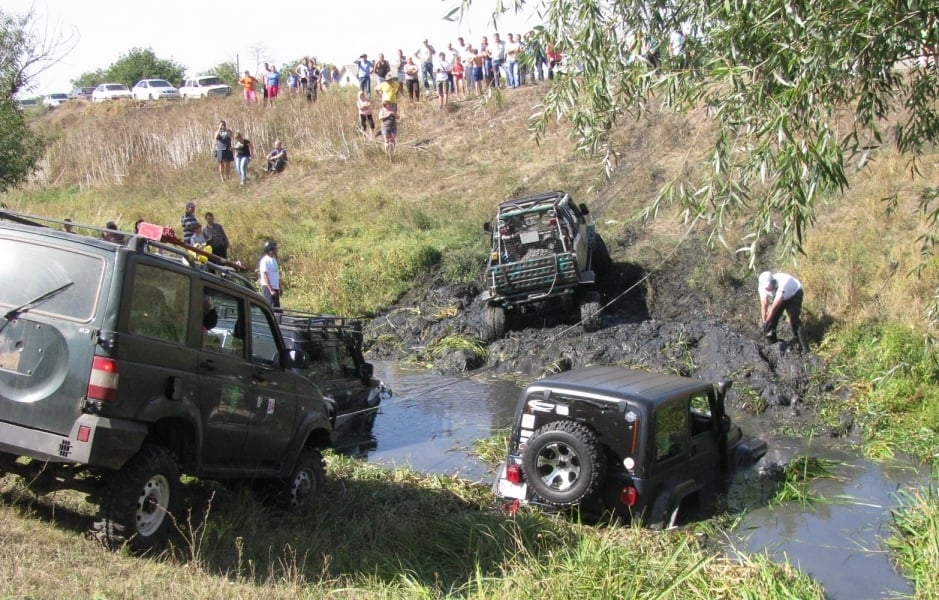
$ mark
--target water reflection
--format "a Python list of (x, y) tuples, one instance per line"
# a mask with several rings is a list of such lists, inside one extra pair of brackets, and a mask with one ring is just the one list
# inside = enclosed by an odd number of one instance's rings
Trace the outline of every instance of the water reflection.
[[(909, 582), (897, 573), (882, 541), (889, 536), (890, 511), (898, 506), (897, 492), (921, 486), (926, 482), (926, 475), (912, 464), (900, 461), (874, 463), (838, 449), (822, 447), (816, 441), (813, 448), (801, 448), (800, 453), (839, 462), (833, 471), (837, 478), (814, 480), (810, 487), (811, 494), (826, 499), (807, 506), (794, 502), (781, 506), (765, 506), (754, 509), (745, 516), (738, 531), (737, 547), (748, 552), (768, 551), (772, 557), (787, 558), (793, 565), (806, 572), (822, 585), (828, 597), (835, 599), (884, 598), (912, 594), (913, 590)], [(797, 443), (790, 440), (773, 440), (778, 445)]]
[(375, 362), (375, 373), (393, 392), (393, 397), (382, 402), (379, 413), (370, 431), (361, 431), (357, 434), (341, 436), (337, 444), (342, 451), (379, 463), (391, 466), (406, 466), (418, 471), (455, 475), (472, 480), (481, 480), (490, 468), (476, 459), (472, 452), (473, 443), (478, 439), (490, 437), (495, 430), (510, 428), (519, 391), (515, 384), (505, 381), (442, 375), (424, 370), (408, 370), (393, 363)]

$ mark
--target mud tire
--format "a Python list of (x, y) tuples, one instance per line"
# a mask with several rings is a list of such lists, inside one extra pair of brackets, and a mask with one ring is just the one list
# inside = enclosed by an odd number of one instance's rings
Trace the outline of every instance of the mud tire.
[(585, 294), (580, 306), (580, 315), (582, 326), (585, 332), (590, 332), (597, 331), (601, 326), (601, 297), (599, 292), (592, 291)]
[(597, 278), (603, 277), (609, 272), (612, 267), (612, 260), (605, 242), (599, 234), (595, 234), (591, 240), (592, 262), (592, 267)]
[(304, 448), (301, 452), (296, 465), (290, 476), (282, 482), (279, 503), (287, 510), (295, 514), (305, 514), (312, 509), (315, 499), (322, 490), (325, 483), (325, 468), (322, 455), (319, 450), (311, 448)]
[(600, 490), (606, 473), (606, 457), (602, 446), (596, 436), (586, 425), (569, 420), (561, 420), (549, 423), (535, 431), (530, 440), (522, 460), (523, 473), (532, 490), (543, 502), (556, 507), (571, 507), (589, 498)]
[(149, 550), (160, 546), (166, 539), (171, 528), (181, 492), (178, 468), (174, 457), (166, 448), (146, 444), (129, 462), (112, 476), (103, 495), (99, 516), (92, 529), (92, 534), (108, 548), (117, 549), (126, 546), (137, 552)]
[(503, 338), (506, 331), (506, 316), (504, 307), (492, 306), (487, 306), (484, 311), (482, 329), (482, 337), (485, 342), (490, 343)]
[(672, 494), (668, 491), (663, 491), (658, 495), (650, 508), (646, 524), (650, 530), (663, 530), (672, 525), (674, 520), (677, 516), (677, 507), (673, 510), (671, 509), (672, 499)]

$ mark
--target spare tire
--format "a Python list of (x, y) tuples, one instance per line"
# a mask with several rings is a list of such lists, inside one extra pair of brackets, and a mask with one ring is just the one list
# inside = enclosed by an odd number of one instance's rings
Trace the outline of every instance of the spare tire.
[(546, 503), (558, 507), (567, 507), (575, 505), (592, 496), (601, 488), (606, 472), (606, 457), (602, 446), (594, 433), (584, 424), (569, 420), (559, 420), (545, 425), (534, 432), (523, 455), (522, 466), (525, 479), (535, 494)]

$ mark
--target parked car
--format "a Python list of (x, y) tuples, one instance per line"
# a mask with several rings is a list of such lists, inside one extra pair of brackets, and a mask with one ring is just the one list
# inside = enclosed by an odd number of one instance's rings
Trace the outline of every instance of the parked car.
[(47, 107), (52, 108), (60, 106), (68, 102), (69, 98), (67, 94), (63, 93), (51, 93), (53, 94), (48, 94), (43, 97), (43, 104)]
[(223, 82), (218, 76), (211, 75), (188, 78), (179, 89), (180, 96), (184, 99), (195, 98), (205, 98), (211, 96), (215, 97), (220, 96), (224, 97), (231, 95), (231, 87)]
[(16, 100), (17, 106), (21, 109), (30, 109), (39, 106), (39, 101), (34, 97), (30, 97), (28, 98), (20, 98)]
[(70, 99), (92, 100), (92, 95), (96, 88), (93, 86), (88, 87), (77, 87), (72, 90), (69, 95)]
[(96, 87), (92, 93), (92, 101), (97, 102), (120, 99), (133, 99), (132, 93), (125, 85), (117, 83), (102, 83)]
[(92, 533), (109, 546), (144, 550), (157, 546), (181, 519), (180, 473), (204, 479), (252, 479), (272, 481), (283, 506), (296, 513), (309, 510), (326, 477), (321, 451), (334, 443), (329, 405), (313, 382), (295, 371), (307, 367), (308, 356), (287, 347), (271, 307), (233, 267), (198, 260), (161, 227), (142, 223), (138, 234), (74, 224), (81, 231), (97, 230), (110, 237), (80, 235), (40, 225), (35, 217), (0, 211), (0, 251), (7, 262), (4, 279), (20, 283), (0, 287), (0, 422), (0, 473), (20, 474), (31, 489), (41, 492), (73, 487), (101, 506)]
[(768, 446), (762, 440), (744, 435), (725, 412), (725, 398), (731, 384), (725, 380), (715, 384), (692, 378), (607, 366), (570, 371), (529, 384), (519, 397), (506, 462), (500, 466), (492, 490), (512, 508), (528, 503), (557, 508), (581, 506), (586, 513), (599, 511), (627, 521), (638, 520), (656, 529), (675, 524), (681, 509), (722, 488), (734, 470), (754, 463), (765, 455)]
[(139, 100), (179, 99), (180, 95), (179, 90), (164, 79), (147, 79), (137, 82), (131, 90), (134, 98)]
[(483, 224), (483, 229), (490, 234), (491, 252), (485, 275), (486, 289), (479, 298), (486, 303), (481, 337), (488, 343), (504, 336), (508, 321), (524, 314), (552, 311), (571, 313), (579, 307), (579, 316), (585, 331), (594, 331), (600, 327), (601, 296), (594, 286), (612, 265), (606, 245), (596, 230), (585, 204), (576, 205), (570, 195), (562, 191), (545, 193), (508, 200), (499, 204), (494, 220)]

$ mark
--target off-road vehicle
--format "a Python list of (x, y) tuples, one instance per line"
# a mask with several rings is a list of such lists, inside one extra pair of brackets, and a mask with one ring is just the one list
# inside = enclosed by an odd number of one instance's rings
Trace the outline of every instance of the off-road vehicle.
[[(279, 483), (281, 500), (296, 512), (306, 510), (325, 479), (321, 450), (334, 443), (329, 408), (316, 385), (294, 371), (307, 366), (305, 353), (286, 347), (275, 314), (253, 286), (230, 267), (198, 259), (197, 251), (136, 234), (102, 230), (71, 224), (81, 235), (38, 225), (39, 218), (0, 212), (0, 252), (3, 256), (0, 312), (0, 471), (20, 473), (37, 492), (69, 487), (88, 492), (101, 506), (94, 533), (111, 547), (127, 543), (138, 550), (150, 547), (164, 539), (180, 500), (180, 473), (211, 479), (268, 479)], [(176, 240), (169, 229), (157, 239)]]
[(486, 289), (479, 298), (486, 303), (481, 337), (486, 341), (493, 341), (504, 336), (508, 320), (525, 313), (559, 309), (569, 314), (579, 307), (579, 316), (585, 331), (594, 331), (600, 327), (601, 294), (594, 288), (598, 278), (604, 275), (611, 263), (607, 247), (595, 229), (586, 204), (576, 205), (569, 194), (561, 190), (501, 202), (493, 222), (483, 224), (483, 229), (491, 234), (492, 249), (485, 275)]
[(766, 443), (760, 439), (744, 436), (739, 427), (732, 425), (723, 405), (730, 381), (713, 384), (696, 379), (615, 367), (595, 367), (567, 372), (532, 383), (520, 394), (506, 462), (500, 467), (492, 489), (511, 509), (527, 502), (557, 508), (579, 506), (590, 512), (601, 511), (627, 521), (637, 519), (657, 529), (675, 524), (680, 509), (719, 491), (734, 469), (757, 462), (766, 452)]
[(308, 366), (296, 370), (312, 380), (335, 407), (335, 428), (338, 446), (347, 443), (350, 436), (370, 432), (382, 400), (391, 397), (392, 391), (386, 387), (383, 381), (374, 377), (374, 366), (364, 360), (362, 324), (358, 320), (330, 315), (314, 314), (291, 310), (278, 312), (277, 317), (285, 342), (289, 348), (303, 351), (310, 359)]

